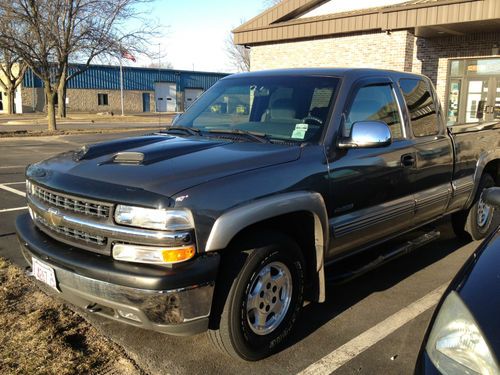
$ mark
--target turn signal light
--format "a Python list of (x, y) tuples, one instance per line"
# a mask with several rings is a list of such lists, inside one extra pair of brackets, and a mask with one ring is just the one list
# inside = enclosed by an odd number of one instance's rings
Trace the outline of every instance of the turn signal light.
[(113, 247), (113, 258), (117, 260), (139, 263), (167, 265), (182, 262), (194, 258), (196, 251), (195, 245), (191, 245), (179, 247), (154, 247), (137, 245), (123, 244), (115, 244)]
[(162, 250), (163, 261), (167, 263), (175, 263), (184, 261), (192, 258), (195, 254), (195, 246), (188, 246), (186, 247)]

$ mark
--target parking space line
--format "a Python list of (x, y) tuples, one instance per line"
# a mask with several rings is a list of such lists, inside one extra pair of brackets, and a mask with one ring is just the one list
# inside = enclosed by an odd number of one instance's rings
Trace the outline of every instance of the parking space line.
[(19, 168), (23, 168), (26, 166), (24, 165), (16, 165), (12, 166), (0, 166), (0, 169), (10, 169)]
[(22, 191), (18, 190), (8, 186), (5, 186), (5, 184), (0, 184), (0, 189), (16, 194), (24, 197), (27, 195)]
[(23, 210), (29, 208), (26, 206), (22, 206), (24, 207), (20, 207), (5, 209), (0, 209), (0, 213), (16, 211)]
[(2, 183), (1, 185), (7, 186), (12, 185), (16, 185), (23, 184), (27, 183), (24, 181), (20, 181), (22, 182), (16, 182)]
[(345, 364), (401, 327), (437, 304), (449, 284), (449, 281), (420, 299), (407, 306), (373, 327), (369, 329), (319, 360), (300, 372), (298, 375), (309, 375), (330, 374)]

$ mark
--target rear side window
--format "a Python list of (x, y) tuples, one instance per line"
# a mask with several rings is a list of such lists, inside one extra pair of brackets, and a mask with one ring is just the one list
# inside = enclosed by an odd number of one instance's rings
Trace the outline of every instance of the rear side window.
[(436, 135), (439, 133), (435, 104), (428, 84), (424, 80), (418, 79), (402, 79), (400, 82), (400, 86), (405, 98), (406, 103), (410, 116), (411, 122), (411, 126), (413, 133), (416, 137), (420, 137)]
[(395, 98), (391, 84), (381, 84), (379, 85), (373, 85), (362, 87), (356, 92), (354, 99), (346, 117), (343, 136), (348, 137), (350, 133), (353, 123), (361, 121), (381, 121), (386, 123), (389, 127), (391, 132), (392, 138), (397, 139), (402, 138), (402, 131), (401, 122), (398, 105)]

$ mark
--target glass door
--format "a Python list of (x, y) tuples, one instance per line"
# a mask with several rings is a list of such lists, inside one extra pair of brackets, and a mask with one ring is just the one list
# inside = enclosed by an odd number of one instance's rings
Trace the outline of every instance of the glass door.
[(465, 116), (465, 123), (471, 123), (486, 121), (486, 111), (488, 110), (489, 88), (490, 79), (482, 79), (471, 78), (466, 81), (466, 92), (465, 109), (466, 107)]
[(489, 114), (491, 117), (491, 121), (496, 121), (500, 120), (500, 77), (497, 77), (493, 80), (495, 81), (493, 87), (495, 87), (495, 91), (491, 94), (493, 94), (492, 103), (491, 103), (489, 108), (488, 109)]
[(466, 109), (465, 116), (465, 123), (483, 122), (496, 121), (500, 120), (500, 75), (487, 78), (471, 78), (466, 81), (467, 89), (465, 102), (464, 104)]

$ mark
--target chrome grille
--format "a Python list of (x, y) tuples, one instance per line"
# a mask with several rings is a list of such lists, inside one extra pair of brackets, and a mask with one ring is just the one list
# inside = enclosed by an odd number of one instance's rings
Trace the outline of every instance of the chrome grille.
[(63, 226), (57, 226), (53, 225), (45, 220), (41, 215), (37, 215), (36, 219), (40, 223), (45, 227), (53, 232), (60, 234), (71, 239), (81, 241), (90, 244), (100, 246), (105, 246), (107, 243), (107, 238), (102, 236), (95, 235), (88, 233), (76, 229), (70, 228)]
[(77, 213), (84, 215), (93, 216), (100, 218), (109, 218), (111, 209), (110, 206), (89, 201), (75, 197), (72, 197), (53, 192), (36, 185), (33, 185), (32, 192), (33, 196), (50, 205), (61, 208), (65, 210)]

